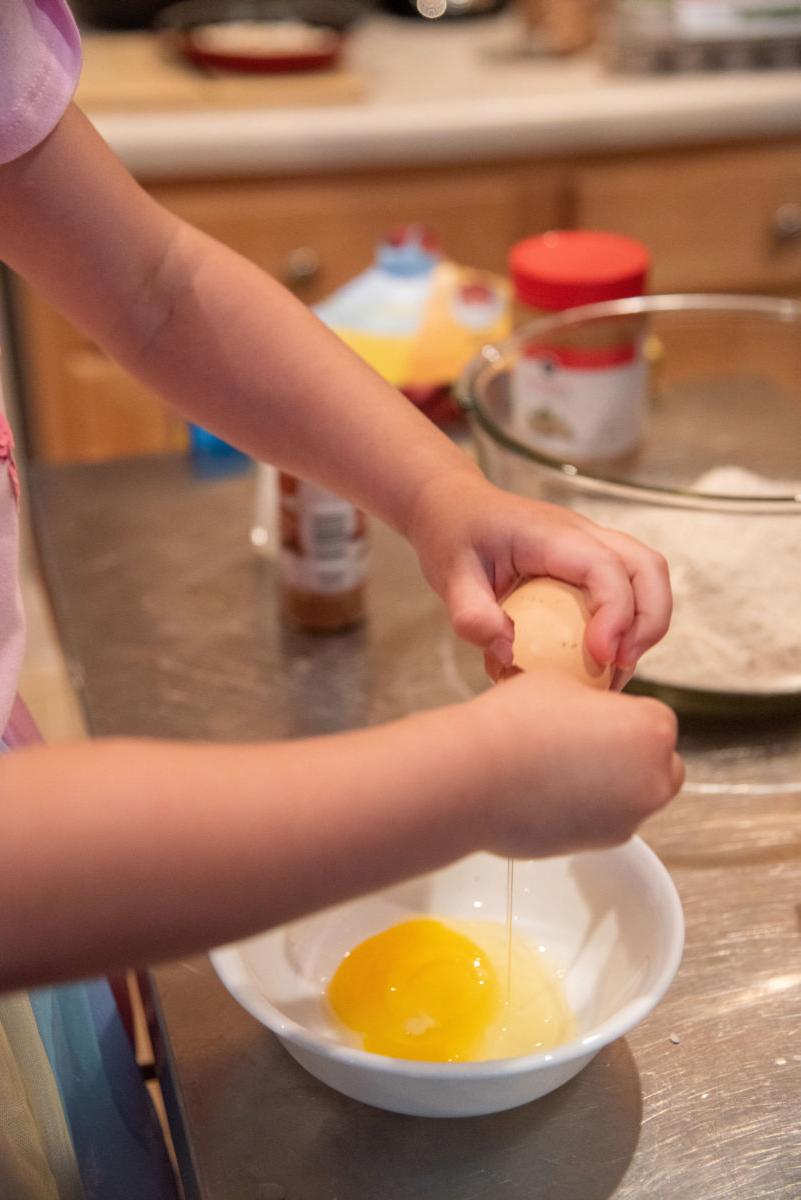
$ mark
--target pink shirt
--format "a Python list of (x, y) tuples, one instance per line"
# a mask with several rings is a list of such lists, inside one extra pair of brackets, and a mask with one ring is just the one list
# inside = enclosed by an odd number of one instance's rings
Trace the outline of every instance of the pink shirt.
[[(39, 144), (55, 127), (70, 101), (80, 73), (81, 59), (79, 33), (64, 0), (0, 0), (0, 164), (10, 162)], [(19, 490), (13, 458), (13, 440), (0, 397), (0, 736), (6, 726), (14, 700), (16, 685), (24, 648), (24, 624), (18, 582), (18, 539), (17, 516)]]
[(80, 40), (76, 26), (65, 0), (3, 0), (0, 4), (0, 163), (6, 163), (20, 156), (41, 142), (60, 120), (74, 92), (81, 66)]

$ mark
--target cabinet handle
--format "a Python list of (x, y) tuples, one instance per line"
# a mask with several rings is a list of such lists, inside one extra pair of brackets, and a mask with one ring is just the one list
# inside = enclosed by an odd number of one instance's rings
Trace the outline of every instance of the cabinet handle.
[(282, 280), (290, 289), (299, 289), (311, 283), (319, 274), (321, 265), (319, 256), (315, 250), (309, 247), (299, 247), (289, 252), (285, 259), (281, 273)]
[(801, 203), (789, 202), (779, 206), (772, 219), (772, 232), (775, 243), (784, 244), (801, 240)]

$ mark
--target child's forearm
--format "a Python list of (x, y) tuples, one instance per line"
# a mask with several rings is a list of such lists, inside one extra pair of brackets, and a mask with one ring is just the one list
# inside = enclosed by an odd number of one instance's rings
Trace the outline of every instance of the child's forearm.
[(478, 848), (523, 858), (562, 853), (621, 842), (680, 788), (684, 772), (675, 751), (676, 717), (657, 701), (601, 692), (556, 672), (518, 676), (464, 704), (424, 713), (368, 731), (273, 745), (225, 746), (116, 741), (26, 750), (0, 756), (0, 990), (94, 973), (199, 951), (450, 862)]
[(0, 990), (95, 973), (195, 952), (260, 930), (337, 901), (432, 868), (477, 848), (481, 840), (478, 797), (482, 781), (459, 734), (465, 720), (450, 721), (444, 709), (373, 730), (294, 744), (226, 746), (114, 741), (25, 750), (0, 759)]
[(405, 529), (424, 483), (447, 472), (475, 472), (467, 457), (324, 327), (300, 302), (256, 266), (162, 210), (132, 179), (77, 109), (71, 108), (53, 134), (25, 158), (0, 169), (0, 254), (108, 351), (194, 421), (212, 428), (252, 454), (328, 485), (382, 516), (397, 528)]

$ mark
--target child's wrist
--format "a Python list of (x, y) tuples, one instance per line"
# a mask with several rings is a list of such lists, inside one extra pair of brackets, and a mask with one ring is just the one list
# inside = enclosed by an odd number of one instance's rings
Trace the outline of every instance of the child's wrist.
[(493, 788), (492, 756), (485, 732), (480, 727), (480, 712), (476, 712), (473, 700), (419, 713), (413, 720), (424, 723), (418, 726), (419, 744), (427, 744), (432, 754), (433, 777), (439, 776), (437, 815), (428, 832), (436, 838), (445, 837), (449, 858), (461, 857), (487, 848), (489, 835), (488, 804)]
[(478, 485), (488, 487), (487, 480), (475, 463), (459, 451), (461, 459), (449, 467), (435, 472), (423, 479), (411, 498), (400, 530), (414, 547), (418, 548), (427, 538), (427, 531), (441, 520), (442, 513), (455, 502), (460, 503), (465, 489)]
[(499, 724), (504, 718), (492, 703), (492, 698), (485, 694), (458, 706), (462, 719), (461, 763), (466, 783), (467, 796), (463, 806), (463, 816), (472, 850), (492, 850), (496, 841), (496, 829), (499, 811), (512, 784), (508, 770), (509, 765), (504, 749), (504, 729)]

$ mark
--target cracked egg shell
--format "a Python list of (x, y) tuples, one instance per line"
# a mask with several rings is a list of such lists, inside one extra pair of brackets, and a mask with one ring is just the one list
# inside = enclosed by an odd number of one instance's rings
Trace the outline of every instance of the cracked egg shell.
[(609, 689), (614, 670), (611, 665), (598, 664), (588, 652), (585, 643), (585, 631), (590, 615), (584, 594), (581, 589), (562, 581), (548, 577), (539, 577), (524, 581), (502, 601), (501, 606), (514, 623), (513, 664), (520, 671), (530, 671), (542, 667), (565, 671), (581, 682), (598, 689)]

